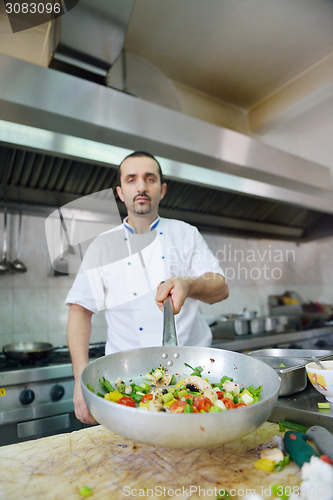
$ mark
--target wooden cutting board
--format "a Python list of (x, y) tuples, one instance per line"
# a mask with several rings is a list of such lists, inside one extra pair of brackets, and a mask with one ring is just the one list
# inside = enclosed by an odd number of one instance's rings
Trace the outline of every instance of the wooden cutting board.
[(266, 422), (257, 431), (234, 442), (209, 451), (201, 449), (191, 451), (157, 448), (132, 441), (116, 435), (102, 426), (97, 426), (74, 432), (7, 446), (0, 448), (0, 499), (13, 500), (23, 499), (38, 500), (69, 500), (83, 498), (79, 494), (79, 490), (84, 484), (92, 489), (91, 498), (102, 500), (133, 498), (189, 498), (193, 499), (208, 498), (215, 500), (219, 490), (225, 489), (229, 491), (234, 499), (244, 498), (247, 490), (253, 489), (265, 499), (270, 498), (269, 487), (277, 483), (292, 487), (301, 483), (300, 469), (292, 462), (280, 472), (269, 473), (255, 469), (254, 464), (257, 459), (255, 447), (259, 444), (270, 440), (274, 434), (279, 434), (278, 425)]

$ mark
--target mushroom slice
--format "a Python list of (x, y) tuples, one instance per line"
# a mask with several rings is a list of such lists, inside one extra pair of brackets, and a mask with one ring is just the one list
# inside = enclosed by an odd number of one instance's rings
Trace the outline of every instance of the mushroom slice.
[(149, 411), (160, 411), (163, 406), (162, 402), (161, 402), (157, 399), (152, 399), (154, 400), (150, 400), (148, 406)]
[(184, 383), (187, 387), (189, 385), (194, 387), (197, 391), (202, 393), (205, 397), (209, 398), (212, 403), (214, 404), (214, 403), (218, 398), (218, 396), (209, 383), (200, 377), (196, 376), (189, 376), (191, 377), (187, 377), (184, 381)]
[(152, 390), (151, 393), (153, 397), (153, 401), (155, 401), (162, 402), (163, 390), (160, 388), (156, 388)]
[(172, 375), (170, 374), (165, 374), (160, 380), (156, 381), (154, 385), (157, 387), (162, 387), (169, 386), (172, 378)]
[(233, 396), (238, 396), (240, 392), (240, 388), (239, 384), (237, 384), (231, 381), (229, 381), (223, 383), (223, 387), (224, 391), (229, 392), (231, 392), (235, 395)]
[(260, 458), (265, 459), (271, 460), (275, 462), (275, 463), (279, 463), (280, 461), (284, 460), (284, 456), (281, 450), (277, 448), (267, 448), (263, 450), (262, 450), (260, 454)]

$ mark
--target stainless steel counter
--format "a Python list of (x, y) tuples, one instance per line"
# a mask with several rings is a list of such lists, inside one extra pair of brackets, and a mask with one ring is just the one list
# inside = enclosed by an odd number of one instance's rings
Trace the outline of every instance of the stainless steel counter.
[(213, 337), (212, 347), (217, 348), (241, 352), (264, 348), (268, 347), (279, 346), (282, 344), (286, 344), (295, 342), (310, 341), (316, 342), (316, 340), (324, 339), (333, 334), (333, 326), (327, 326), (310, 330), (306, 330), (290, 332), (276, 333), (251, 334), (239, 336), (235, 335), (234, 339), (220, 339), (222, 338), (214, 339)]
[(318, 425), (324, 427), (332, 433), (333, 431), (333, 404), (330, 404), (330, 409), (318, 409), (318, 403), (327, 403), (326, 399), (313, 388), (309, 381), (305, 390), (297, 394), (291, 396), (278, 398), (278, 401), (269, 419), (269, 421), (278, 423), (281, 420), (288, 420), (310, 428), (313, 425)]

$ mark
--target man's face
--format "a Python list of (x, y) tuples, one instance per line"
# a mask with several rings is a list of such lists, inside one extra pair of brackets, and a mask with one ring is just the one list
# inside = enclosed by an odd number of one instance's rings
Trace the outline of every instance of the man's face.
[(153, 216), (157, 215), (158, 206), (160, 201), (164, 196), (166, 191), (166, 184), (161, 185), (159, 171), (157, 163), (152, 158), (146, 157), (133, 157), (125, 159), (121, 166), (121, 178), (120, 176), (121, 186), (117, 186), (117, 192), (120, 198), (125, 204), (129, 215), (133, 214), (145, 216)]

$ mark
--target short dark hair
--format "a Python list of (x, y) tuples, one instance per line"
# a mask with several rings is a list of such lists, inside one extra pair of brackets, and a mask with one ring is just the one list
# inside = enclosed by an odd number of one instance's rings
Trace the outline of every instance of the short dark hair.
[(163, 184), (164, 180), (162, 170), (160, 164), (155, 157), (151, 154), (147, 152), (143, 151), (136, 151), (132, 153), (125, 157), (119, 165), (118, 170), (118, 184), (120, 187), (121, 167), (122, 163), (127, 159), (133, 157), (131, 158), (140, 157), (147, 157), (153, 159), (157, 164), (160, 177), (161, 185)]

